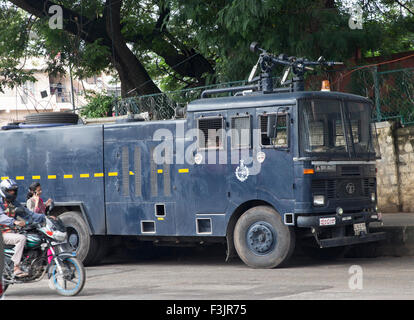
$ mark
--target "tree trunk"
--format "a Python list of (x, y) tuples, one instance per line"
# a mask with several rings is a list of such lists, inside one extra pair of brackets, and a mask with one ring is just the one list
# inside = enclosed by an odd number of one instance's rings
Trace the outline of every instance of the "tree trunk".
[(160, 91), (148, 74), (144, 67), (128, 47), (121, 31), (120, 11), (122, 6), (122, 0), (107, 0), (106, 5), (106, 28), (108, 36), (112, 42), (113, 59), (115, 67), (119, 73), (121, 81), (122, 96), (124, 97), (138, 94), (142, 95), (155, 93), (159, 93)]
[[(114, 0), (115, 1), (107, 0), (105, 8), (104, 17), (91, 20), (69, 9), (62, 6), (64, 22), (63, 26), (64, 30), (76, 36), (80, 35), (81, 38), (89, 43), (102, 39), (104, 45), (108, 47), (111, 53), (114, 66), (118, 72), (121, 80), (122, 96), (151, 94), (160, 92), (159, 88), (156, 86), (141, 63), (127, 46), (124, 38), (122, 37), (120, 25), (120, 9), (122, 5), (122, 1)], [(46, 18), (50, 17), (49, 8), (57, 4), (47, 0), (10, 0), (10, 2), (29, 13), (34, 15), (39, 18)], [(83, 25), (81, 26), (76, 21), (83, 21)], [(80, 27), (84, 29), (79, 30)]]

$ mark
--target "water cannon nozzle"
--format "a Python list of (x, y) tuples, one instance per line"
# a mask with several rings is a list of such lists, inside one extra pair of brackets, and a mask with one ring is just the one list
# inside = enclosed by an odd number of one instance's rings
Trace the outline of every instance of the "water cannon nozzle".
[(256, 42), (252, 42), (250, 45), (250, 51), (254, 53), (257, 51), (258, 51), (258, 43)]

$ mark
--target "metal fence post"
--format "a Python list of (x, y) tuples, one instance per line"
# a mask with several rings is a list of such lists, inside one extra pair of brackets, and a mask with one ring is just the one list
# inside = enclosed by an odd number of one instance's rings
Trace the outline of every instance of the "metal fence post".
[(378, 73), (377, 66), (374, 66), (372, 70), (373, 72), (375, 99), (376, 110), (377, 116), (377, 122), (380, 122), (382, 117), (381, 116), (380, 97), (379, 78)]

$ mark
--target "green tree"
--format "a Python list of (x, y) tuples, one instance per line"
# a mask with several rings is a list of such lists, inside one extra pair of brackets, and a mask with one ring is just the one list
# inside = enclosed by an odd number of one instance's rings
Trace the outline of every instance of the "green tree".
[[(105, 70), (116, 70), (120, 81), (123, 96), (148, 94), (217, 82), (245, 79), (257, 59), (256, 55), (247, 50), (252, 41), (258, 41), (262, 47), (272, 52), (308, 57), (314, 59), (322, 55), (328, 59), (347, 60), (360, 52), (364, 56), (412, 49), (413, 27), (412, 5), (406, 0), (380, 0), (378, 5), (374, 0), (360, 0), (364, 13), (364, 24), (362, 30), (352, 30), (348, 24), (350, 15), (347, 6), (351, 1), (317, 0), (292, 1), (288, 0), (141, 0), (79, 0), (75, 1), (63, 0), (0, 0), (4, 17), (0, 22), (5, 33), (14, 39), (9, 44), (19, 49), (12, 59), (20, 58), (27, 53), (24, 48), (50, 58), (50, 71), (59, 71), (62, 65), (69, 65), (80, 78)], [(63, 30), (49, 28), (49, 20), (52, 15), (48, 10), (54, 5), (60, 5), (63, 11)], [(22, 21), (21, 25), (9, 23), (6, 15), (18, 15)], [(0, 57), (7, 57), (7, 47), (0, 41)], [(12, 71), (16, 61), (12, 60), (0, 66)], [(38, 39), (29, 41), (28, 29), (36, 32)], [(59, 51), (63, 54), (60, 62), (53, 59)]]
[(88, 118), (95, 118), (111, 116), (112, 114), (114, 103), (116, 102), (116, 98), (112, 96), (108, 96), (105, 92), (101, 93), (91, 93), (86, 97), (88, 102), (86, 106), (81, 109), (81, 116)]

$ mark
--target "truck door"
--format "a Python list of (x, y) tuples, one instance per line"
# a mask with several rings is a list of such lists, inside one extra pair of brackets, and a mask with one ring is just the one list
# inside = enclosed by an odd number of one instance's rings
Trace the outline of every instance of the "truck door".
[[(261, 162), (260, 174), (257, 175), (257, 189), (260, 197), (267, 197), (277, 202), (281, 206), (276, 209), (291, 210), (293, 203), (293, 171), (292, 148), (292, 142), (291, 135), (293, 131), (293, 125), (290, 113), (291, 108), (274, 106), (276, 107), (258, 108), (256, 111), (256, 121), (258, 128), (259, 138), (257, 142), (261, 151)], [(273, 118), (277, 123), (277, 135), (273, 138), (269, 138), (268, 133), (269, 133), (268, 126), (271, 122), (268, 118), (277, 116), (277, 118)]]
[(254, 139), (254, 125), (255, 109), (251, 108), (247, 109), (229, 110), (228, 114), (229, 132), (229, 137), (228, 142), (230, 154), (229, 155), (229, 198), (234, 204), (238, 205), (249, 200), (257, 198), (256, 186), (257, 177), (260, 173), (260, 167), (256, 160), (258, 150), (255, 145)]
[(217, 235), (221, 234), (224, 229), (224, 222), (225, 214), (228, 204), (228, 150), (226, 134), (227, 112), (218, 111), (216, 112), (194, 113), (193, 127), (198, 129), (198, 141), (194, 159), (195, 163), (191, 169), (191, 175), (192, 191), (191, 200), (193, 204), (196, 217), (191, 219), (194, 223), (190, 233)]

